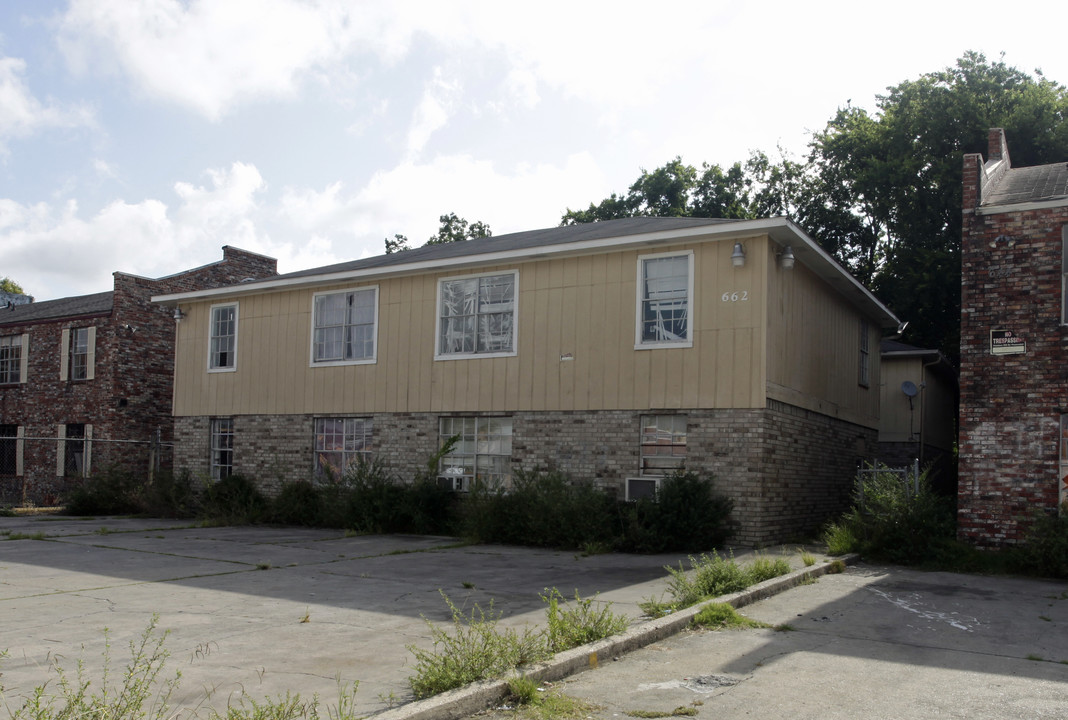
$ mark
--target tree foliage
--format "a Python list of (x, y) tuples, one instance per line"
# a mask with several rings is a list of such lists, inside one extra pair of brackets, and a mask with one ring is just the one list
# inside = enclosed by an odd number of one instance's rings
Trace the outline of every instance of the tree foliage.
[(963, 154), (987, 152), (988, 129), (1002, 127), (1008, 136), (1012, 163), (1017, 167), (1068, 160), (1068, 91), (1037, 71), (1034, 76), (974, 52), (966, 52), (955, 65), (888, 88), (872, 114), (847, 102), (821, 130), (812, 134), (806, 157), (794, 160), (780, 150), (776, 159), (760, 151), (726, 169), (705, 163), (700, 171), (677, 158), (651, 172), (643, 171), (625, 195), (614, 195), (583, 210), (566, 210), (561, 225), (643, 215), (740, 218), (789, 216), (905, 321), (911, 322), (905, 341), (940, 349), (955, 360), (959, 355), (961, 202)]
[(0, 292), (3, 292), (15, 294), (25, 294), (21, 286), (10, 278), (5, 276), (6, 277), (0, 278)]
[[(487, 237), (492, 237), (492, 232), (488, 224), (480, 221), (470, 222), (454, 213), (439, 216), (440, 227), (437, 233), (429, 238), (425, 245), (434, 245)], [(395, 234), (393, 239), (385, 238), (385, 253), (390, 254), (410, 249), (408, 238), (402, 234)]]

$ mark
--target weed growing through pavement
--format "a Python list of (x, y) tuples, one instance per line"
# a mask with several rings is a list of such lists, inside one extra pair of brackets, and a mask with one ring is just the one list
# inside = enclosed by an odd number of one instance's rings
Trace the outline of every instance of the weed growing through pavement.
[(310, 622), (310, 611), (306, 609), (306, 611), (299, 621), (302, 624)]
[(816, 557), (810, 553), (806, 551), (801, 551), (800, 556), (805, 567), (810, 567), (816, 563)]
[(770, 628), (769, 624), (750, 619), (738, 613), (734, 607), (727, 603), (707, 603), (693, 618), (692, 623), (696, 626), (717, 630), (726, 629)]
[(18, 532), (10, 532), (6, 534), (8, 540), (21, 540), (25, 539), (36, 540), (44, 540), (46, 535), (42, 532), (39, 532), (30, 534)]
[(103, 671), (95, 692), (90, 689), (95, 682), (87, 676), (83, 662), (78, 660), (73, 678), (56, 657), (52, 659), (48, 671), (56, 676), (56, 692), (52, 694), (49, 681), (35, 687), (20, 706), (7, 708), (11, 720), (69, 720), (81, 718), (112, 720), (135, 718), (142, 720), (165, 720), (173, 715), (168, 706), (169, 698), (180, 682), (180, 671), (167, 680), (159, 678), (169, 655), (164, 646), (167, 633), (157, 633), (158, 616), (153, 618), (138, 640), (130, 640), (131, 658), (123, 673), (121, 682), (117, 684), (112, 680), (111, 648), (108, 630), (104, 629)]
[(578, 699), (560, 693), (552, 689), (551, 684), (540, 686), (529, 678), (518, 676), (509, 680), (509, 695), (506, 699), (506, 708), (514, 711), (510, 716), (514, 720), (584, 720), (590, 717), (599, 707)]
[(832, 561), (828, 567), (827, 572), (829, 574), (838, 574), (844, 572), (846, 568), (844, 561), (837, 559)]
[(669, 602), (651, 599), (638, 604), (644, 613), (652, 617), (659, 617), (696, 604), (703, 600), (742, 590), (752, 585), (791, 572), (790, 564), (783, 558), (772, 559), (766, 556), (759, 556), (746, 566), (738, 565), (732, 557), (724, 558), (713, 552), (711, 556), (706, 554), (697, 558), (690, 556), (690, 570), (685, 570), (680, 562), (679, 568), (665, 567), (670, 575), (668, 590), (673, 599)]
[(564, 599), (556, 588), (547, 590), (541, 597), (548, 606), (547, 610), (548, 640), (550, 652), (556, 653), (623, 632), (629, 625), (628, 617), (610, 612), (610, 603), (598, 603), (595, 598), (582, 599), (576, 589), (574, 601), (570, 606), (564, 604)]
[(638, 710), (626, 711), (624, 714), (630, 717), (641, 718), (659, 718), (672, 717), (695, 716), (698, 714), (698, 710), (692, 705), (690, 706), (680, 706), (670, 711), (658, 711)]
[(500, 613), (495, 612), (491, 602), (488, 612), (477, 605), (467, 614), (455, 606), (445, 593), (441, 594), (451, 613), (452, 631), (426, 620), (434, 644), (430, 650), (409, 645), (408, 649), (416, 658), (414, 673), (408, 681), (417, 699), (433, 695), (480, 680), (501, 677), (514, 670), (545, 659), (558, 652), (619, 633), (627, 627), (629, 620), (624, 616), (611, 613), (609, 604), (583, 598), (576, 592), (574, 603), (565, 604), (562, 596), (554, 587), (541, 596), (547, 605), (547, 628), (543, 630), (499, 628)]

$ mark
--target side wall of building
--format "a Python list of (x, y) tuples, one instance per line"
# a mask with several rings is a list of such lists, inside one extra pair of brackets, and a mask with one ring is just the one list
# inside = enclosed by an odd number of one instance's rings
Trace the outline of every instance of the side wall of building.
[[(1068, 352), (1068, 328), (1062, 321), (1062, 281), (1064, 228), (1068, 223), (1068, 207), (990, 213), (965, 210), (962, 249), (961, 391), (959, 505), (958, 518), (960, 536), (982, 546), (996, 546), (1021, 542), (1036, 511), (1056, 511), (1060, 478), (1061, 418), (1067, 412), (1068, 378), (1064, 369)], [(991, 331), (1009, 331), (1026, 344), (1022, 354), (993, 354)]]
[[(152, 295), (234, 284), (248, 277), (261, 278), (276, 274), (276, 260), (226, 246), (223, 260), (157, 280), (115, 272), (111, 311), (106, 314), (60, 317), (19, 324), (0, 324), (0, 336), (28, 334), (27, 382), (0, 386), (0, 424), (21, 429), (21, 472), (0, 476), (0, 502), (52, 504), (82, 478), (63, 474), (59, 466), (60, 436), (70, 424), (84, 425), (91, 436), (85, 446), (89, 459), (89, 475), (115, 464), (139, 473), (148, 471), (151, 454), (160, 450), (155, 444), (158, 431), (165, 448), (171, 437), (173, 424), (171, 412), (175, 324), (170, 310), (151, 303)], [(92, 377), (82, 381), (62, 377), (62, 332), (76, 328), (93, 328)]]

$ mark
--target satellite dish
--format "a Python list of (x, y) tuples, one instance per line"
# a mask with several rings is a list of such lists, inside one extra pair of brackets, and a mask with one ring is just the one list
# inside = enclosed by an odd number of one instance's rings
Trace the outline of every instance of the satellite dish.
[(913, 382), (909, 381), (904, 381), (901, 386), (901, 389), (904, 394), (910, 398), (915, 397), (918, 393), (918, 388)]

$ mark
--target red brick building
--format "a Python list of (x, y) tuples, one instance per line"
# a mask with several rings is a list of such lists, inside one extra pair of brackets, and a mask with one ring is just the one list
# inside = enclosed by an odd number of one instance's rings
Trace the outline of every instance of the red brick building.
[(1068, 163), (1012, 168), (1003, 129), (990, 130), (988, 160), (977, 154), (964, 157), (962, 254), (961, 391), (959, 455), (959, 535), (981, 546), (1011, 545), (1023, 539), (1036, 512), (1055, 512), (1068, 497), (1068, 310), (1065, 282), (1068, 274)]
[(156, 280), (115, 272), (113, 291), (0, 308), (0, 503), (27, 502), (48, 503), (58, 498), (74, 479), (87, 477), (104, 466), (116, 463), (147, 471), (150, 452), (157, 451), (156, 440), (172, 440), (172, 398), (175, 322), (172, 311), (150, 302), (152, 295), (199, 290), (277, 275), (277, 260), (231, 247), (223, 247), (223, 260)]

